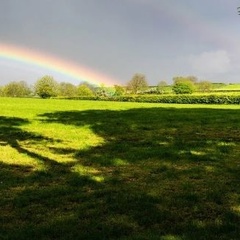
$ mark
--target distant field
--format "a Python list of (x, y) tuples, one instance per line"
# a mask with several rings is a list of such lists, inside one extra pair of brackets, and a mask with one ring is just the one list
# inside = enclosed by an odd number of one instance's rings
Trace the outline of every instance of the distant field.
[(225, 85), (222, 85), (216, 88), (215, 90), (220, 90), (231, 91), (229, 90), (236, 91), (240, 91), (240, 84), (229, 84)]
[(176, 240), (205, 239), (240, 239), (240, 105), (197, 105), (132, 103), (64, 100), (20, 99), (0, 98), (0, 213), (0, 239), (108, 239), (145, 239)]
[[(216, 91), (226, 91), (230, 92), (228, 91), (234, 91), (232, 92), (239, 91), (240, 93), (240, 84), (215, 84), (214, 82), (213, 87), (213, 92)], [(167, 86), (162, 89), (164, 89), (164, 93), (172, 93), (172, 86)]]

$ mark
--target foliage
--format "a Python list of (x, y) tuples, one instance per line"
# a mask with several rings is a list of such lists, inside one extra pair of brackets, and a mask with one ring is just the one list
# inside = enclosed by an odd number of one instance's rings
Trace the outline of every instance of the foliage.
[(9, 97), (25, 97), (30, 95), (31, 91), (26, 82), (22, 81), (18, 81), (20, 82), (11, 82), (4, 86), (2, 90), (3, 91), (3, 95)]
[(125, 88), (119, 85), (114, 85), (115, 92), (114, 95), (116, 96), (120, 96), (124, 95), (125, 91)]
[(150, 96), (140, 96), (135, 98), (135, 101), (144, 102), (151, 102), (168, 103), (189, 104), (240, 104), (240, 95), (211, 94), (207, 95), (200, 95), (196, 94), (192, 95), (186, 94), (182, 94), (178, 95), (170, 95)]
[(55, 79), (51, 76), (46, 75), (38, 80), (37, 81), (35, 84), (35, 93), (42, 98), (48, 98), (57, 96), (58, 92), (58, 83), (54, 80)]
[(127, 84), (127, 89), (133, 93), (134, 94), (136, 94), (144, 90), (148, 87), (148, 84), (146, 78), (144, 74), (136, 73), (132, 78)]
[(176, 83), (180, 82), (184, 82), (186, 81), (188, 82), (192, 82), (193, 85), (194, 83), (194, 85), (198, 82), (198, 78), (194, 76), (185, 76), (187, 77), (180, 76), (176, 76), (178, 77), (173, 77), (173, 81), (175, 85)]
[(4, 95), (4, 86), (0, 86), (0, 97), (4, 97), (5, 93)]
[(198, 90), (201, 92), (209, 92), (211, 91), (213, 87), (211, 82), (209, 81), (200, 81), (197, 85)]
[(103, 97), (99, 96), (95, 97), (79, 97), (76, 99), (83, 100), (95, 100), (114, 101), (127, 102), (158, 103), (167, 103), (188, 104), (240, 104), (240, 95), (238, 94), (195, 94), (191, 95), (187, 94), (177, 94), (179, 95), (171, 94), (155, 95), (149, 94), (151, 95), (131, 95), (115, 96)]
[(167, 82), (165, 81), (160, 81), (157, 86), (157, 92), (162, 94), (162, 92), (163, 94), (167, 85)]
[(105, 99), (106, 98), (113, 97), (115, 94), (115, 88), (113, 87), (108, 87), (103, 84), (101, 84), (98, 88), (97, 86), (95, 93), (96, 91), (96, 94), (97, 98), (101, 98)]
[(198, 78), (195, 76), (190, 75), (190, 76), (185, 77), (194, 84), (194, 85), (198, 83)]
[(194, 92), (194, 87), (192, 83), (190, 82), (181, 82), (174, 84), (172, 89), (174, 93), (179, 94), (190, 94)]
[(60, 96), (67, 97), (73, 97), (77, 96), (77, 87), (74, 85), (70, 83), (67, 83), (63, 82), (59, 84), (59, 92)]
[(94, 84), (90, 83), (86, 81), (84, 81), (80, 83), (79, 86), (84, 85), (85, 85), (90, 89), (91, 89), (94, 94), (95, 94), (95, 92), (98, 86)]
[(194, 92), (195, 88), (195, 84), (193, 80), (193, 77), (192, 79), (190, 78), (179, 77), (174, 79), (174, 84), (172, 88), (173, 92), (177, 94), (190, 94)]
[(239, 239), (240, 231), (239, 201), (240, 197), (239, 166), (240, 150), (240, 106), (209, 106), (107, 102), (101, 102), (47, 99), (24, 99), (2, 98), (0, 102), (1, 113), (0, 122), (0, 174), (1, 178), (0, 191), (0, 239), (49, 239), (84, 239), (88, 240), (117, 239), (127, 240), (148, 239), (200, 240), (207, 239), (215, 240)]
[(154, 95), (150, 94), (152, 95), (134, 95), (112, 96), (106, 97), (101, 96), (85, 97), (80, 97), (74, 98), (72, 99), (85, 100), (96, 100), (113, 101), (126, 102), (159, 103), (167, 103), (188, 104), (240, 104), (240, 95), (236, 94), (237, 95), (219, 94), (210, 94), (206, 95), (196, 94), (192, 95), (186, 94), (182, 94), (176, 95), (174, 94)]
[(84, 83), (83, 83), (79, 85), (77, 89), (78, 96), (92, 97), (94, 96), (94, 92), (89, 88), (89, 86)]

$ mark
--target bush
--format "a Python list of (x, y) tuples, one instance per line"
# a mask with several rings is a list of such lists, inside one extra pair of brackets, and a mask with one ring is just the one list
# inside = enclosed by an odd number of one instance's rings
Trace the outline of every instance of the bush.
[(31, 91), (26, 82), (22, 81), (18, 82), (11, 82), (6, 85), (2, 88), (2, 94), (3, 96), (12, 97), (25, 97), (30, 95)]
[(240, 104), (240, 94), (236, 95), (213, 94), (209, 95), (200, 95), (196, 94), (192, 95), (187, 94), (177, 95), (173, 94), (171, 95), (133, 95), (113, 96), (105, 97), (101, 96), (87, 97), (68, 98), (68, 99), (89, 100), (111, 101), (132, 102), (138, 102), (157, 103), (161, 103), (194, 104)]
[(48, 98), (57, 96), (58, 92), (58, 85), (56, 81), (55, 81), (53, 77), (47, 75), (39, 79), (35, 84), (35, 93), (42, 98)]
[(183, 81), (181, 82), (177, 82), (174, 84), (172, 89), (174, 93), (179, 94), (190, 94), (194, 92), (195, 88), (193, 83), (189, 81)]
[(79, 96), (88, 97), (93, 97), (94, 95), (93, 91), (85, 84), (80, 84), (78, 87), (77, 91)]

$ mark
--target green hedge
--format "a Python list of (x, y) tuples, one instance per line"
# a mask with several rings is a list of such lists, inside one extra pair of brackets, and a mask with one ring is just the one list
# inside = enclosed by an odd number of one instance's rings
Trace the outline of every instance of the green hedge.
[(240, 104), (240, 94), (238, 95), (215, 94), (211, 95), (191, 95), (188, 94), (184, 95), (130, 95), (111, 97), (83, 97), (73, 98), (71, 99), (88, 100), (93, 100), (112, 101), (133, 102), (138, 102), (159, 103), (168, 103), (189, 104)]
[(240, 95), (233, 95), (229, 96), (225, 95), (221, 95), (217, 94), (219, 95), (171, 95), (153, 96), (155, 97), (148, 96), (144, 97), (144, 96), (137, 98), (136, 101), (142, 102), (169, 103), (188, 104), (240, 104)]

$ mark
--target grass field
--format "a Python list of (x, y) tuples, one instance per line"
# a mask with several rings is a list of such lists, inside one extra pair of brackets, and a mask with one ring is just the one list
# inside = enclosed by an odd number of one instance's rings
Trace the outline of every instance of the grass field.
[(179, 240), (202, 239), (240, 239), (240, 106), (178, 105), (85, 101), (0, 98), (0, 219), (0, 239), (16, 239), (20, 240), (33, 239), (141, 239)]
[(221, 85), (217, 86), (217, 83), (215, 87), (214, 86), (214, 91), (218, 91), (222, 92), (226, 91), (227, 92), (231, 92), (232, 90), (233, 94), (235, 92), (239, 92), (240, 90), (240, 84), (235, 84), (237, 83), (233, 84)]

